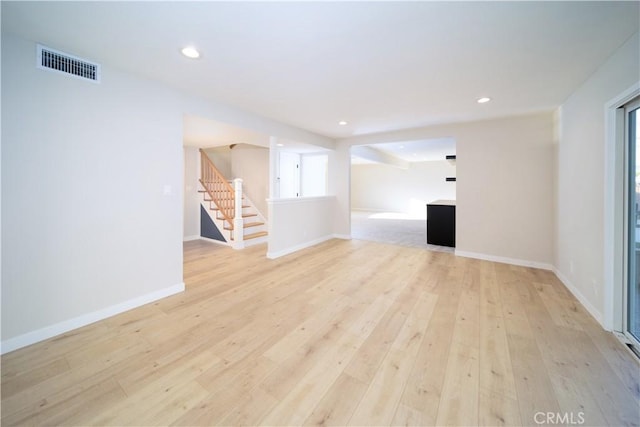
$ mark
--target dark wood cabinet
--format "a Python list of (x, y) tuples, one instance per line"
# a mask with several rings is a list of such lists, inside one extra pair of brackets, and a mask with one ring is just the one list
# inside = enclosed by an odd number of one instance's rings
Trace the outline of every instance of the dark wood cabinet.
[(427, 243), (430, 244), (442, 246), (455, 247), (455, 238), (456, 208), (455, 200), (439, 200), (427, 204)]

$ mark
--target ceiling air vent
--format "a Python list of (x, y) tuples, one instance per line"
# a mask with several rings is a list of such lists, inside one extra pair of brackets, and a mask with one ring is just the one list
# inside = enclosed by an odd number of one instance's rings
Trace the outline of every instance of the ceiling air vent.
[(63, 52), (57, 51), (41, 45), (37, 45), (37, 66), (43, 69), (55, 71), (74, 76), (75, 77), (100, 83), (100, 64), (94, 63), (88, 61)]

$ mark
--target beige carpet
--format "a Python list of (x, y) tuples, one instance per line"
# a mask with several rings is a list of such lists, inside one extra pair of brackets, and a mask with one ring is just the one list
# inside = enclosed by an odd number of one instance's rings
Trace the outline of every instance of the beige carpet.
[(432, 245), (426, 243), (426, 220), (423, 218), (411, 218), (403, 214), (384, 212), (374, 212), (352, 211), (351, 220), (351, 235), (353, 239), (373, 241), (392, 244), (400, 246), (423, 248), (431, 250), (454, 253), (454, 248)]

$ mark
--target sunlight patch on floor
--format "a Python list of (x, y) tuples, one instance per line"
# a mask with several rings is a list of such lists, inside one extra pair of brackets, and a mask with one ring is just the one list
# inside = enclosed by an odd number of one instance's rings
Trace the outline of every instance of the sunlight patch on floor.
[(381, 212), (377, 213), (373, 213), (368, 215), (367, 218), (372, 219), (417, 219), (419, 218), (414, 218), (405, 213), (389, 212)]

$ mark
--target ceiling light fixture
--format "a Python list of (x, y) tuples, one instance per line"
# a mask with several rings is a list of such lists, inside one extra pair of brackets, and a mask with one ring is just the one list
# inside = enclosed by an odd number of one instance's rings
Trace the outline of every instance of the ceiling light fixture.
[(342, 126), (344, 126), (348, 124), (346, 121), (343, 120), (338, 123), (338, 124)]
[(492, 98), (487, 97), (484, 97), (477, 99), (477, 103), (484, 104), (482, 103), (486, 103), (492, 100), (490, 99)]
[(277, 143), (276, 145), (279, 147), (283, 147), (285, 145), (282, 143)]
[(188, 47), (184, 47), (181, 51), (182, 54), (187, 57), (192, 59), (196, 59), (200, 57), (200, 53), (199, 52), (196, 48), (191, 46), (186, 46)]

